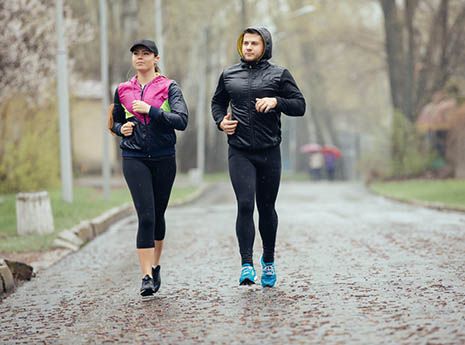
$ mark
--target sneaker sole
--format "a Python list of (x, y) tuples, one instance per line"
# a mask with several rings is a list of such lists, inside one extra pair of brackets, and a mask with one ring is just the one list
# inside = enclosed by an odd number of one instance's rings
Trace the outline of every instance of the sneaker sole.
[(251, 280), (246, 278), (244, 281), (240, 282), (240, 284), (241, 286), (246, 285), (254, 285), (255, 283), (255, 282)]
[(155, 291), (151, 289), (146, 289), (148, 290), (144, 290), (140, 291), (140, 294), (142, 298), (148, 297), (152, 297), (154, 295)]
[(155, 297), (152, 293), (152, 295), (148, 295), (144, 296), (141, 295), (141, 299), (143, 302), (153, 300), (155, 299)]
[(269, 283), (261, 281), (262, 288), (263, 287), (274, 287), (276, 283), (276, 281), (272, 282), (274, 283)]
[(275, 286), (275, 284), (261, 284), (263, 288), (264, 286), (264, 288), (267, 287), (271, 288)]

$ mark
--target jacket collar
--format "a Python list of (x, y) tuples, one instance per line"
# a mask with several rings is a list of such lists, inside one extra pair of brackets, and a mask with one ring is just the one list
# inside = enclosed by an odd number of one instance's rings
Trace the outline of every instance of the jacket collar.
[(268, 61), (269, 60), (263, 60), (263, 59), (258, 61), (248, 62), (244, 60), (241, 57), (241, 66), (244, 68), (255, 68), (253, 69), (260, 68), (266, 66), (270, 64)]
[[(140, 88), (141, 84), (139, 82), (137, 78), (137, 75), (134, 75), (130, 80), (130, 82), (131, 84)], [(163, 76), (160, 74), (156, 76), (153, 79), (145, 85), (145, 87), (146, 87), (156, 82), (160, 81)]]

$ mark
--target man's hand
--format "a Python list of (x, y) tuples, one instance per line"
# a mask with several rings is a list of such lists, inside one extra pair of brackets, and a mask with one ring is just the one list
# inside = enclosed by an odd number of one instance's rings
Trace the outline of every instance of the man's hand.
[(269, 111), (277, 106), (277, 102), (276, 98), (272, 98), (267, 97), (263, 98), (256, 98), (256, 100), (255, 107), (258, 112), (265, 112), (265, 113)]
[(136, 124), (132, 122), (129, 121), (122, 125), (120, 130), (123, 135), (125, 136), (129, 136), (133, 134), (133, 128)]
[(237, 126), (238, 122), (237, 120), (231, 120), (231, 115), (229, 112), (223, 119), (219, 125), (222, 130), (228, 135), (233, 135)]
[(132, 107), (134, 111), (141, 114), (145, 114), (149, 113), (150, 109), (150, 105), (140, 100), (134, 100), (132, 103)]

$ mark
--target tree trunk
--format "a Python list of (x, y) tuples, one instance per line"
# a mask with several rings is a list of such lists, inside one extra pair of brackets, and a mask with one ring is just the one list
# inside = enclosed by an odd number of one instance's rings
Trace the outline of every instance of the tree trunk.
[[(421, 33), (415, 30), (414, 21), (415, 14), (419, 4), (419, 0), (404, 0), (405, 8), (400, 8), (396, 1), (388, 0), (379, 0), (384, 14), (385, 38), (387, 61), (393, 107), (413, 122), (424, 105), (430, 101), (434, 92), (443, 89), (451, 77), (463, 63), (465, 26), (465, 5), (453, 8), (456, 15), (453, 24), (449, 25), (451, 10), (449, 12), (450, 0), (440, 0), (436, 7), (431, 6), (432, 16), (429, 32), (425, 37), (421, 37)], [(398, 12), (404, 10), (404, 23), (400, 22)], [(403, 28), (405, 26), (406, 42), (403, 37)]]
[(448, 0), (442, 0), (432, 20), (429, 33), (428, 43), (425, 52), (421, 61), (421, 70), (418, 79), (416, 94), (415, 112), (418, 113), (424, 105), (430, 101), (432, 94), (445, 84), (440, 85), (435, 81), (444, 78), (438, 78), (439, 73), (447, 73), (447, 68), (444, 68), (446, 61), (443, 57), (444, 56), (443, 52), (444, 48), (438, 48), (438, 46), (443, 46), (444, 42), (441, 40), (448, 41), (444, 38), (447, 36), (447, 14)]
[(430, 90), (430, 94), (428, 96), (432, 95), (436, 91), (442, 89), (445, 85), (450, 76), (449, 70), (449, 64), (448, 60), (447, 49), (449, 44), (448, 39), (449, 39), (448, 30), (448, 21), (449, 13), (448, 9), (449, 5), (449, 0), (442, 0), (440, 6), (438, 10), (438, 16), (439, 20), (438, 27), (439, 31), (440, 43), (438, 55), (438, 60), (437, 67), (434, 74), (432, 86)]
[[(308, 65), (307, 70), (307, 74), (309, 77), (305, 79), (305, 81), (312, 97), (312, 99), (308, 106), (312, 115), (308, 117), (309, 125), (309, 133), (315, 132), (311, 139), (311, 140), (323, 146), (327, 142), (325, 133), (327, 133), (325, 126), (325, 121), (320, 117), (324, 116), (324, 111), (327, 107), (326, 101), (325, 90), (322, 77), (319, 71), (315, 52), (313, 47), (311, 44), (307, 44), (302, 47), (302, 52), (301, 61), (312, 61), (313, 63)], [(312, 121), (314, 126), (314, 131), (310, 130)]]
[(461, 67), (463, 67), (463, 62), (465, 59), (465, 3), (461, 8), (455, 20), (451, 26), (449, 30), (449, 44), (447, 49), (447, 53), (448, 61), (451, 67), (448, 69), (452, 70), (456, 70)]
[(405, 81), (403, 76), (405, 70), (403, 56), (404, 56), (403, 37), (401, 24), (399, 20), (396, 2), (391, 0), (380, 0), (384, 16), (385, 32), (385, 41), (391, 94), (392, 102), (394, 108), (402, 111), (404, 108), (402, 93), (404, 89), (403, 85)]
[(48, 194), (45, 190), (41, 192), (27, 193), (18, 193), (16, 199), (17, 230), (18, 235), (39, 234), (46, 234), (54, 232), (54, 224), (51, 206)]
[(241, 17), (241, 30), (244, 30), (248, 25), (248, 16), (247, 5), (246, 0), (241, 0), (241, 9), (240, 13)]
[(415, 57), (414, 53), (415, 49), (414, 30), (413, 22), (414, 18), (415, 10), (419, 0), (406, 0), (405, 18), (405, 22), (407, 34), (407, 51), (405, 69), (404, 98), (404, 113), (410, 121), (414, 122), (415, 114), (414, 86), (415, 85), (414, 76), (414, 65)]

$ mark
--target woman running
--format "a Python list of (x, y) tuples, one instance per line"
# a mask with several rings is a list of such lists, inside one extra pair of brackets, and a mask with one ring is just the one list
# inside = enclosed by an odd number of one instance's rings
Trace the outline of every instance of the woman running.
[(176, 82), (160, 74), (157, 64), (160, 59), (156, 45), (153, 41), (144, 39), (135, 42), (130, 48), (132, 55), (132, 65), (137, 74), (129, 80), (120, 84), (115, 93), (110, 125), (111, 132), (122, 137), (120, 145), (122, 151), (123, 173), (131, 194), (138, 215), (138, 228), (136, 246), (142, 274), (142, 281), (140, 292), (143, 300), (151, 299), (160, 287), (160, 259), (162, 252), (166, 226), (164, 217), (176, 173), (175, 147), (176, 139), (175, 130), (185, 130), (188, 122), (188, 110), (180, 88)]

